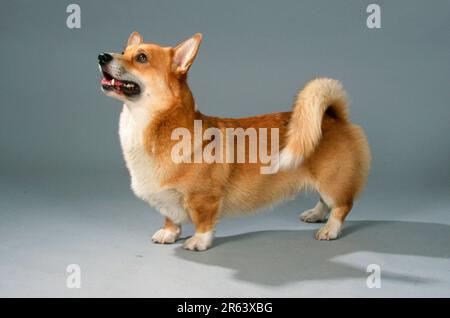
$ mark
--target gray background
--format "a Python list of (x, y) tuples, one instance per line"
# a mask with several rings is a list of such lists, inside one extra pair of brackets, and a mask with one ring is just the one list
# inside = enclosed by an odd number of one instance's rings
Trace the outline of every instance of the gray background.
[[(450, 101), (450, 1), (374, 1), (382, 7), (382, 29), (370, 30), (365, 26), (367, 1), (171, 1), (76, 1), (81, 7), (82, 28), (71, 30), (65, 26), (67, 1), (10, 1), (2, 4), (0, 27), (2, 46), (0, 53), (0, 296), (417, 296), (450, 295), (449, 241), (450, 205), (449, 133)], [(312, 233), (319, 225), (299, 224), (296, 213), (313, 205), (316, 197), (312, 194), (279, 206), (272, 213), (225, 221), (219, 225), (217, 247), (201, 255), (184, 252), (179, 246), (152, 246), (147, 239), (160, 225), (162, 217), (130, 193), (128, 175), (122, 159), (117, 133), (120, 102), (101, 95), (96, 57), (102, 51), (122, 51), (130, 32), (140, 31), (146, 40), (171, 47), (196, 32), (203, 32), (204, 38), (201, 49), (190, 75), (190, 83), (200, 110), (206, 114), (234, 117), (289, 110), (295, 93), (307, 81), (317, 76), (330, 76), (341, 80), (351, 96), (351, 119), (365, 128), (373, 155), (373, 166), (367, 190), (350, 215), (347, 234), (331, 245), (313, 241)], [(378, 263), (388, 272), (381, 290), (366, 289), (365, 284), (365, 265)], [(83, 271), (83, 288), (76, 290), (65, 289), (65, 267), (71, 263), (81, 264)], [(186, 236), (192, 234), (192, 227), (187, 226)]]

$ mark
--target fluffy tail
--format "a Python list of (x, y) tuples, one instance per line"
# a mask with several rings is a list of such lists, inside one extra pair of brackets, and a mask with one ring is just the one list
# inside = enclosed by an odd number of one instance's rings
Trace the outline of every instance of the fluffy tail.
[(322, 134), (321, 126), (324, 113), (329, 109), (335, 118), (347, 121), (348, 115), (348, 103), (347, 96), (340, 82), (336, 80), (327, 78), (319, 78), (309, 82), (299, 93), (294, 104), (291, 119), (288, 128), (286, 145), (280, 154), (280, 169), (292, 169), (299, 165), (302, 161), (313, 153), (321, 138)]

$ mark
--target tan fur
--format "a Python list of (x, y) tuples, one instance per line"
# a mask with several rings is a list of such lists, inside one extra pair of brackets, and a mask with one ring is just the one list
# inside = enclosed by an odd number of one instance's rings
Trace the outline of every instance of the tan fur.
[[(369, 171), (370, 155), (366, 138), (361, 128), (348, 122), (346, 95), (338, 81), (324, 78), (311, 81), (299, 93), (292, 112), (275, 113), (240, 119), (219, 118), (205, 115), (196, 110), (194, 99), (187, 83), (187, 72), (197, 52), (201, 37), (197, 35), (193, 38), (197, 46), (193, 58), (180, 67), (174, 59), (177, 55), (177, 48), (164, 48), (154, 44), (144, 44), (137, 38), (138, 43), (127, 47), (124, 55), (113, 55), (126, 69), (140, 78), (145, 85), (152, 88), (148, 101), (143, 107), (148, 115), (142, 135), (143, 145), (146, 154), (153, 164), (155, 181), (161, 189), (174, 191), (182, 199), (182, 204), (196, 228), (196, 235), (213, 231), (217, 222), (225, 215), (242, 214), (273, 204), (295, 195), (308, 186), (317, 190), (331, 211), (330, 224), (318, 232), (318, 239), (335, 239), (355, 199), (363, 188)], [(196, 118), (203, 120), (203, 128), (216, 127), (224, 131), (228, 127), (280, 128), (280, 149), (288, 149), (294, 157), (303, 159), (300, 165), (274, 174), (260, 174), (261, 163), (187, 163), (175, 164), (171, 159), (171, 150), (177, 141), (170, 139), (174, 128), (185, 127), (193, 133), (193, 122)], [(133, 58), (140, 51), (149, 55), (149, 63), (145, 65), (136, 63)], [(167, 218), (164, 228), (170, 231), (179, 231), (180, 226)], [(191, 241), (188, 249), (203, 249)]]
[(292, 118), (289, 124), (287, 148), (296, 156), (305, 158), (310, 156), (321, 139), (322, 133), (321, 123), (325, 111), (329, 110), (334, 117), (342, 121), (347, 121), (347, 99), (346, 94), (341, 85), (337, 80), (326, 78), (319, 78), (310, 82), (299, 92), (293, 108)]

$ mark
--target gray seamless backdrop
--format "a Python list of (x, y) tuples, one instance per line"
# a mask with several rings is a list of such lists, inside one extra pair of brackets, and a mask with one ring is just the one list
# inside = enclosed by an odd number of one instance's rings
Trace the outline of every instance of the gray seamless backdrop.
[[(81, 29), (68, 29), (66, 8), (72, 1), (1, 1), (0, 14), (0, 296), (266, 296), (450, 296), (450, 277), (448, 269), (450, 230), (450, 146), (450, 0), (369, 0), (285, 0), (281, 1), (249, 0), (206, 1), (194, 0), (73, 1), (81, 6)], [(131, 193), (117, 133), (121, 102), (104, 96), (100, 91), (97, 54), (106, 51), (121, 52), (131, 31), (139, 31), (147, 41), (173, 46), (196, 32), (203, 32), (204, 38), (198, 57), (191, 69), (189, 81), (199, 108), (205, 114), (234, 117), (289, 110), (296, 92), (310, 79), (320, 76), (334, 77), (342, 81), (351, 98), (351, 119), (364, 127), (371, 146), (373, 162), (367, 189), (349, 217), (343, 237), (331, 244), (313, 241), (313, 233), (321, 225), (299, 223), (295, 213), (311, 207), (317, 198), (313, 195), (278, 206), (275, 213), (222, 222), (217, 229), (216, 247), (203, 254), (186, 253), (178, 244), (171, 246), (150, 245), (148, 237), (161, 226), (162, 217)], [(83, 272), (83, 289), (71, 291), (65, 287), (66, 266), (71, 263), (81, 264)], [(379, 290), (366, 289), (366, 268), (369, 263), (381, 264), (383, 269), (383, 288)], [(374, 2), (381, 6), (382, 30), (369, 30), (366, 26), (366, 6)], [(183, 229), (185, 237), (193, 233), (192, 225)]]
[(124, 169), (117, 136), (118, 117), (121, 107), (119, 102), (103, 96), (100, 92), (96, 56), (101, 51), (121, 51), (130, 32), (137, 30), (149, 41), (172, 46), (196, 32), (203, 32), (204, 38), (199, 55), (191, 70), (190, 83), (201, 111), (207, 114), (234, 117), (289, 110), (296, 91), (315, 76), (329, 76), (341, 80), (351, 96), (351, 119), (364, 127), (370, 141), (373, 157), (371, 184), (378, 184), (384, 188), (449, 186), (450, 78), (449, 1), (375, 1), (382, 6), (382, 30), (370, 30), (365, 26), (367, 1), (138, 1), (77, 1), (82, 11), (82, 26), (80, 30), (66, 28), (66, 7), (70, 1), (9, 1), (2, 3), (0, 26), (2, 46), (0, 62), (1, 75), (0, 142), (1, 174), (34, 172), (65, 173), (88, 169), (94, 171)]

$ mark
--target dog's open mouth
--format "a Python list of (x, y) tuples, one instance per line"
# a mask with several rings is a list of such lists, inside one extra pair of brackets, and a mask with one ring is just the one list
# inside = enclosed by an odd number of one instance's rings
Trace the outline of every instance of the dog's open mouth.
[(103, 77), (101, 81), (102, 88), (106, 91), (113, 91), (117, 93), (126, 95), (127, 96), (133, 96), (137, 95), (141, 92), (140, 87), (137, 83), (130, 81), (121, 80), (113, 78), (108, 72), (102, 71)]

